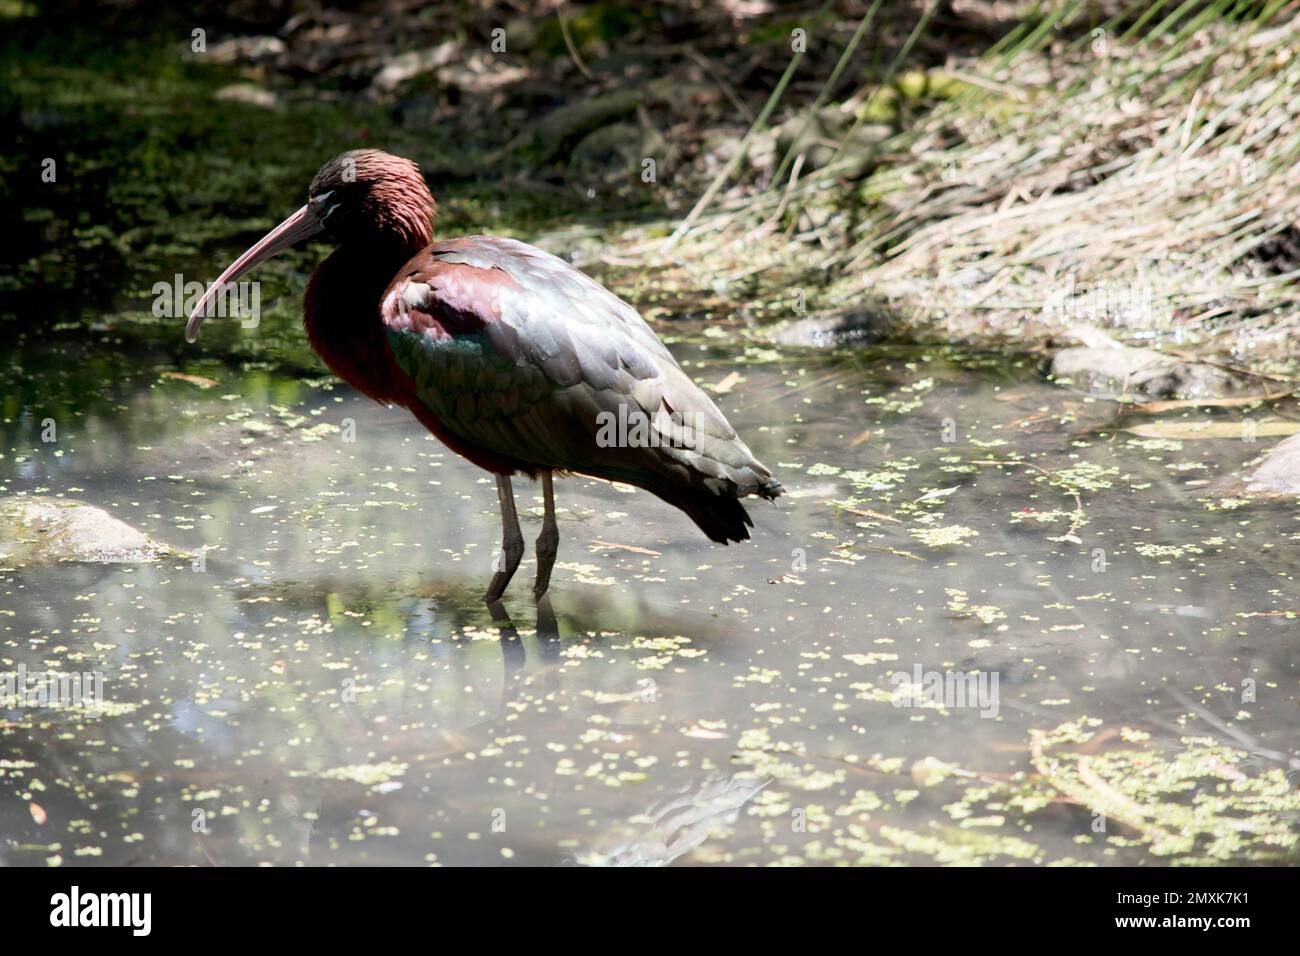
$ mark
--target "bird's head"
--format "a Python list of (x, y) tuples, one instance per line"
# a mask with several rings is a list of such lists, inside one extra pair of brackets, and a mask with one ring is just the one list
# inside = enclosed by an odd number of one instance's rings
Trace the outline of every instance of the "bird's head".
[(406, 240), (423, 239), (421, 246), (428, 242), (437, 207), (417, 163), (376, 149), (359, 149), (344, 153), (327, 162), (316, 174), (309, 189), (308, 207), (318, 219), (325, 235), (337, 242), (354, 237), (382, 241), (387, 235)]
[(343, 153), (324, 164), (313, 179), (308, 192), (308, 202), (263, 237), (229, 266), (205, 293), (187, 319), (186, 340), (193, 342), (212, 302), (225, 287), (284, 250), (319, 234), (337, 244), (353, 240), (375, 250), (387, 247), (412, 255), (431, 241), (437, 206), (415, 162), (375, 149), (359, 149)]

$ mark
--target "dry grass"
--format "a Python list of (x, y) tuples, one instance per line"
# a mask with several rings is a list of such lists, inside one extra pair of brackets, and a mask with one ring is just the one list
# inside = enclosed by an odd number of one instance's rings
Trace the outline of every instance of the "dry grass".
[(1300, 24), (1294, 4), (1275, 4), (1266, 18), (1237, 21), (1220, 17), (1233, 3), (1222, 3), (1179, 24), (1146, 25), (1138, 39), (1102, 34), (1065, 47), (1029, 44), (1014, 52), (996, 51), (972, 62), (950, 63), (946, 73), (966, 78), (964, 93), (924, 114), (914, 126), (880, 145), (875, 170), (865, 184), (835, 178), (847, 155), (800, 183), (797, 174), (759, 194), (740, 185), (679, 239), (670, 253), (684, 269), (740, 276), (764, 269), (827, 275), (831, 283), (820, 305), (843, 308), (870, 298), (886, 300), (915, 324), (950, 339), (1040, 341), (1069, 325), (1085, 321), (1139, 338), (1261, 367), (1288, 360), (1296, 331), (1300, 245)]

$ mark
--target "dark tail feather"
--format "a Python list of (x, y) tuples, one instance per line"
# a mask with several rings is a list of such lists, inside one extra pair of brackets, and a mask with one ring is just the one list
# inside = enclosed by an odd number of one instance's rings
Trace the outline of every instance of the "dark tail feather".
[(653, 491), (661, 499), (685, 512), (712, 541), (725, 544), (750, 539), (748, 528), (753, 526), (752, 520), (739, 500), (727, 493), (715, 494), (707, 490), (674, 489), (667, 491)]

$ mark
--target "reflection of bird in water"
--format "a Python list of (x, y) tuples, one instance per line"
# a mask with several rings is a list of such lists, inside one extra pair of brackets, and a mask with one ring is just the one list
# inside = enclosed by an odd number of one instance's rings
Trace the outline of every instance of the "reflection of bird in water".
[(716, 825), (734, 823), (741, 809), (770, 781), (712, 776), (697, 787), (687, 786), (650, 807), (644, 817), (635, 819), (647, 823), (642, 834), (632, 841), (615, 847), (607, 852), (593, 851), (579, 858), (580, 863), (595, 866), (665, 866), (705, 841)]
[[(492, 602), (488, 608), (493, 622), (500, 632), (500, 640), (508, 678), (521, 669), (525, 663), (526, 655), (516, 627), (505, 607), (499, 602)], [(560, 649), (559, 632), (557, 616), (548, 597), (544, 595), (537, 601), (537, 638), (540, 643), (543, 661), (554, 662)]]
[[(492, 620), (499, 631), (507, 686), (514, 686), (515, 678), (523, 673), (527, 660), (527, 654), (515, 624), (501, 602), (493, 602), (488, 606)], [(540, 661), (543, 665), (555, 665), (561, 646), (557, 616), (547, 595), (543, 595), (537, 600), (536, 638), (541, 650)], [(511, 692), (502, 701), (503, 710), (515, 694)]]
[(529, 654), (513, 620), (502, 602), (491, 602), (488, 606), (493, 625), (498, 629), (503, 668), (499, 692), (493, 693), (487, 686), (475, 685), (486, 706), (495, 698), (491, 711), (485, 710), (481, 718), (459, 728), (455, 737), (464, 750), (472, 747), (463, 733), (481, 725), (495, 726), (505, 715), (518, 696), (521, 681), (540, 666), (543, 685), (555, 679), (554, 672), (562, 645), (560, 640), (558, 618), (548, 595), (537, 598), (536, 641), (541, 653), (533, 662), (534, 668), (529, 668)]

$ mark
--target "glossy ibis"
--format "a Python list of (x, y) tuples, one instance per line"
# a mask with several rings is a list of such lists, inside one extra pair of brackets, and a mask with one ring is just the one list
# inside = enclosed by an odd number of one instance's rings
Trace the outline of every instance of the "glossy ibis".
[(735, 432), (713, 402), (692, 382), (636, 310), (571, 265), (532, 246), (512, 239), (478, 236), (432, 241), (436, 204), (416, 163), (374, 149), (346, 152), (322, 166), (310, 186), (308, 202), (238, 258), (205, 293), (187, 320), (186, 336), (191, 342), (222, 289), (282, 250), (320, 234), (337, 247), (314, 271), (304, 296), (304, 322), (311, 345), (332, 371), (352, 387), (378, 401), (405, 407), (449, 448), (495, 475), (503, 527), (502, 557), (488, 587), (487, 600), (499, 599), (523, 556), (523, 544), (510, 477), (518, 472), (542, 481), (545, 509), (537, 550), (536, 596), (546, 592), (558, 547), (552, 473), (576, 473), (638, 486), (682, 510), (716, 543), (745, 540), (753, 523), (738, 498), (753, 494), (772, 500), (784, 490)]

